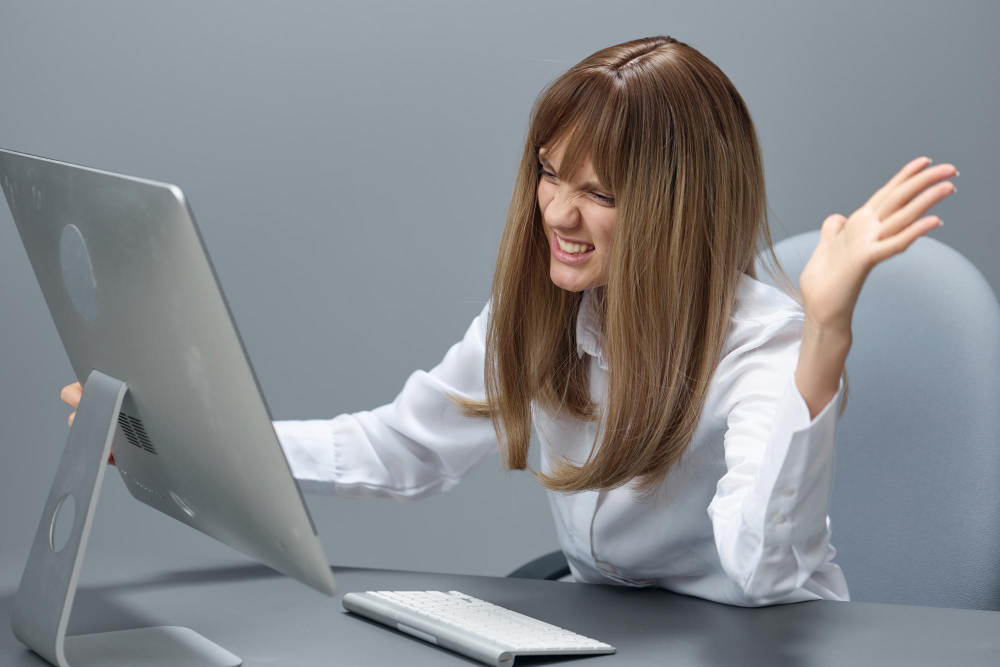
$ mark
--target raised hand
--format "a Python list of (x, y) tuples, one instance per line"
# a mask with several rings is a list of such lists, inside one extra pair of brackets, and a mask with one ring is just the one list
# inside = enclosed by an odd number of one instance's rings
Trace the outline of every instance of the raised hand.
[(920, 217), (931, 207), (957, 190), (951, 181), (938, 182), (958, 175), (957, 167), (947, 163), (929, 167), (930, 159), (922, 156), (907, 164), (848, 218), (836, 213), (824, 219), (819, 242), (798, 281), (807, 318), (826, 328), (850, 331), (852, 315), (863, 284), (869, 273), (878, 263), (903, 251), (919, 237), (940, 224), (938, 216)]

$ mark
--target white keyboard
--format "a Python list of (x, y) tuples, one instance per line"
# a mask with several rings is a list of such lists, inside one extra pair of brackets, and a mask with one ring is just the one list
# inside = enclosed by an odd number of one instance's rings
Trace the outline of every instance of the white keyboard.
[(434, 644), (495, 667), (510, 667), (517, 655), (574, 655), (615, 653), (615, 647), (456, 591), (368, 591), (364, 593), (351, 592), (344, 595), (342, 606), (346, 609)]

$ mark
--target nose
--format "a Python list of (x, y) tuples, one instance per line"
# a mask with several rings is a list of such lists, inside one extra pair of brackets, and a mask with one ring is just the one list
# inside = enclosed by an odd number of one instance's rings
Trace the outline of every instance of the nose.
[(560, 186), (552, 200), (547, 205), (544, 211), (545, 217), (547, 221), (554, 225), (561, 226), (574, 226), (579, 219), (579, 208), (575, 203), (576, 200), (582, 193), (573, 194), (571, 190), (565, 190)]

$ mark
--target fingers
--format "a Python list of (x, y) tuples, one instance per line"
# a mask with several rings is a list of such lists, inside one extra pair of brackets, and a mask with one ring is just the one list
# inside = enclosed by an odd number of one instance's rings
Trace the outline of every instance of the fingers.
[(935, 185), (922, 192), (905, 206), (882, 221), (882, 225), (879, 231), (878, 239), (883, 240), (894, 236), (907, 227), (931, 207), (957, 190), (955, 186), (950, 180)]
[(883, 221), (909, 202), (919, 193), (932, 184), (945, 178), (951, 178), (958, 173), (954, 165), (946, 163), (920, 171), (900, 184), (894, 189), (885, 195), (875, 210), (879, 218)]
[(81, 383), (77, 382), (62, 388), (60, 395), (61, 400), (70, 405), (74, 410), (68, 417), (68, 426), (72, 426), (75, 416), (75, 410), (78, 406), (82, 393), (82, 387)]
[(79, 382), (63, 387), (60, 394), (61, 399), (72, 407), (76, 408), (78, 406), (82, 393), (82, 387)]
[[(82, 385), (79, 381), (63, 388), (61, 392), (61, 397), (63, 401), (68, 403), (74, 408), (78, 407), (79, 401), (82, 394)], [(68, 416), (68, 426), (71, 427), (75, 419), (76, 409)], [(112, 450), (109, 454), (107, 463), (111, 465), (116, 465), (113, 452)]]
[(848, 219), (840, 214), (831, 214), (822, 222), (820, 233), (820, 243), (829, 241), (836, 236)]
[[(61, 391), (61, 397), (63, 401), (68, 403), (74, 408), (78, 407), (79, 401), (82, 394), (82, 385), (79, 381), (70, 385), (65, 386)], [(71, 427), (75, 419), (76, 409), (68, 416), (68, 426)], [(109, 454), (107, 463), (111, 465), (116, 465), (113, 452), (112, 450)]]
[(921, 157), (910, 161), (894, 176), (881, 188), (875, 192), (865, 205), (877, 210), (879, 206), (888, 194), (894, 190), (897, 186), (905, 181), (912, 175), (917, 173), (930, 163), (930, 158), (925, 157)]
[(927, 216), (908, 226), (900, 232), (884, 241), (879, 242), (877, 246), (875, 260), (880, 262), (905, 250), (920, 236), (937, 227), (940, 219), (936, 216)]

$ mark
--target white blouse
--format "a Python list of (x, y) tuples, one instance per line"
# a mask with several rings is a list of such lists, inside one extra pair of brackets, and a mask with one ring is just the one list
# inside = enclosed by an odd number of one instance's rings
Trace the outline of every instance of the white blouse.
[[(651, 501), (643, 503), (633, 499), (633, 482), (612, 491), (589, 491), (572, 494), (547, 491), (562, 551), (566, 555), (574, 581), (633, 586), (654, 586), (726, 604), (751, 607), (818, 599), (849, 600), (848, 588), (841, 568), (833, 562), (829, 510), (833, 479), (836, 420), (843, 393), (843, 378), (834, 397), (813, 420), (794, 380), (804, 317), (792, 299), (776, 288), (743, 274), (729, 338), (694, 436), (679, 464), (669, 473)], [(431, 371), (415, 370), (391, 404), (327, 419), (273, 421), (274, 429), (302, 490), (346, 497), (388, 497), (407, 501), (450, 489), (487, 456), (500, 453), (491, 420), (467, 418), (443, 395), (447, 392), (481, 399), (485, 396), (484, 366), (488, 302), (463, 336)], [(552, 417), (547, 411), (533, 408), (533, 423), (540, 440), (542, 471), (549, 472), (550, 455), (558, 453), (579, 464), (585, 460), (596, 435), (596, 423)], [(576, 328), (578, 355), (590, 355), (591, 400), (601, 402), (607, 379), (601, 333), (596, 326), (592, 289), (582, 297)]]

